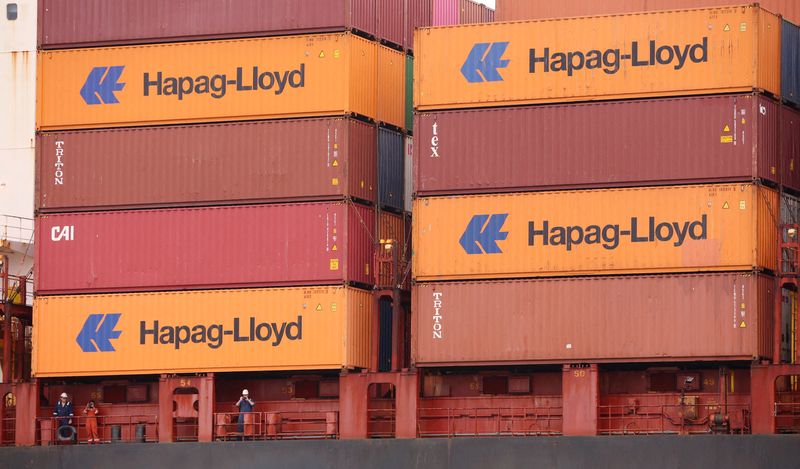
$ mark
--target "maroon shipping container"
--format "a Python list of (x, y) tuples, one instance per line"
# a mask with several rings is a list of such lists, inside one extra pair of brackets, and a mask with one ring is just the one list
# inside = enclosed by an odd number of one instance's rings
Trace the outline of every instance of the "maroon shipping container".
[(782, 109), (781, 128), (781, 146), (780, 150), (781, 172), (784, 185), (790, 189), (796, 191), (800, 191), (800, 112), (785, 105)]
[(405, 42), (407, 49), (413, 49), (413, 34), (415, 28), (431, 26), (442, 26), (473, 23), (494, 22), (494, 11), (484, 5), (471, 0), (407, 0), (406, 37)]
[(39, 216), (36, 222), (36, 253), (35, 290), (40, 294), (198, 289), (256, 286), (341, 284), (345, 281), (371, 285), (375, 219), (374, 210), (345, 202), (315, 203), (82, 213)]
[(696, 275), (638, 276), (416, 284), (412, 289), (414, 315), (412, 353), (417, 366), (634, 361), (750, 360), (772, 357), (772, 334), (775, 282), (772, 277), (747, 273), (717, 273)]
[[(634, 186), (706, 182), (748, 181), (758, 178), (779, 182), (779, 140), (780, 104), (760, 95), (731, 95), (471, 110), (448, 111), (418, 114), (415, 121), (414, 190), (418, 195), (506, 192), (547, 189)], [(800, 188), (800, 181), (795, 181), (793, 187)]]
[(128, 208), (232, 204), (261, 202), (341, 199), (347, 197), (374, 202), (376, 170), (376, 126), (351, 119), (325, 118), (178, 126), (152, 127), (42, 133), (37, 136), (36, 207), (39, 213)]
[(205, 39), (282, 35), (355, 30), (397, 45), (403, 45), (404, 33), (404, 0), (192, 0), (174, 1), (152, 0), (39, 0), (39, 17), (38, 42), (41, 49), (69, 48), (121, 44), (155, 43)]

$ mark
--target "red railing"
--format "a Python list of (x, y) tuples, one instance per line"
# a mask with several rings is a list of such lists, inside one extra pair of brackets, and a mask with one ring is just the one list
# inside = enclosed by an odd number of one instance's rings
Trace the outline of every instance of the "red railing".
[(0, 446), (13, 446), (15, 443), (15, 439), (16, 417), (8, 417), (0, 419), (0, 423), (2, 430), (0, 433)]
[(374, 408), (367, 410), (368, 416), (368, 438), (394, 438), (396, 433), (396, 410), (392, 408)]
[(280, 439), (313, 439), (338, 438), (339, 433), (338, 422), (338, 412), (332, 411), (289, 411), (285, 412), (254, 412), (242, 414), (243, 420), (239, 425), (239, 412), (233, 412), (214, 413), (214, 439), (218, 441), (251, 440)]
[[(118, 442), (158, 442), (158, 415), (98, 415), (97, 418), (98, 435), (101, 443)], [(86, 426), (87, 416), (74, 416), (70, 417), (47, 417), (37, 418), (37, 423), (39, 428), (38, 443), (42, 445), (59, 444), (86, 443), (89, 439), (89, 433)], [(60, 420), (71, 420), (70, 426), (74, 428), (77, 433), (76, 437), (71, 441), (63, 441), (59, 439), (59, 432)]]
[(598, 433), (602, 435), (697, 434), (719, 433), (738, 434), (750, 434), (750, 406), (743, 404), (729, 404), (725, 406), (718, 404), (685, 404), (621, 405), (600, 405), (598, 411)]
[(186, 418), (173, 418), (173, 440), (177, 442), (197, 442), (198, 440), (199, 429), (198, 418), (196, 417), (190, 417)]
[(422, 438), (431, 437), (449, 437), (506, 436), (548, 436), (561, 435), (562, 413), (562, 407), (537, 407), (533, 408), (422, 408), (418, 410), (418, 436)]
[(793, 434), (800, 433), (800, 403), (784, 403), (776, 402), (774, 405), (774, 410), (776, 433), (788, 434), (789, 433)]

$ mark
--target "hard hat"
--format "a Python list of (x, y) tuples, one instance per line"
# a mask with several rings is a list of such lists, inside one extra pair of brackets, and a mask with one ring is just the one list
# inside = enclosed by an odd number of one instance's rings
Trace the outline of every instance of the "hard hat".
[(60, 396), (62, 398), (66, 398), (68, 397), (67, 393), (63, 392), (62, 392)]
[(245, 389), (242, 391), (242, 395), (249, 395), (249, 393), (247, 389)]

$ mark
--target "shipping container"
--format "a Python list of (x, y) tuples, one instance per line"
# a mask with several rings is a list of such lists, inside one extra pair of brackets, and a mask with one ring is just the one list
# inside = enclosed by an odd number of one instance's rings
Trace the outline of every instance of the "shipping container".
[(784, 185), (791, 190), (798, 191), (800, 187), (800, 111), (785, 106), (782, 108), (781, 125), (781, 137), (780, 160), (782, 163), (782, 180)]
[(33, 372), (36, 377), (115, 375), (206, 372), (362, 368), (368, 367), (371, 347), (371, 326), (374, 304), (370, 292), (341, 286), (285, 288), (38, 297), (34, 309), (34, 329)]
[(346, 31), (357, 31), (386, 42), (402, 45), (404, 38), (404, 0), (238, 0), (192, 0), (177, 2), (152, 0), (39, 0), (42, 13), (39, 28), (39, 44), (42, 49), (67, 48), (129, 44), (156, 43), (195, 40)]
[[(572, 0), (496, 0), (496, 21), (515, 21), (584, 16), (609, 15), (675, 9), (719, 7), (727, 6), (738, 3), (730, 0)], [(795, 0), (760, 0), (757, 4), (769, 11), (783, 16), (796, 24), (800, 23), (800, 4)]]
[(482, 4), (469, 0), (407, 0), (406, 39), (406, 46), (409, 50), (413, 50), (414, 32), (415, 28), (431, 26), (441, 26), (474, 23), (490, 22), (494, 21), (494, 11)]
[(781, 92), (780, 59), (781, 23), (780, 18), (754, 5), (712, 9), (675, 11), (586, 18), (428, 28), (418, 30), (415, 60), (415, 104), (418, 110), (518, 105), (522, 104), (742, 92), (762, 90), (777, 96)]
[(412, 133), (413, 129), (414, 112), (413, 97), (413, 56), (407, 55), (406, 57), (405, 94), (405, 128), (408, 133)]
[(410, 220), (403, 215), (382, 211), (379, 216), (379, 241), (384, 247), (388, 244), (392, 245), (396, 252), (398, 264), (396, 269), (381, 269), (378, 284), (383, 286), (390, 285), (399, 285), (406, 290), (410, 289), (410, 284), (411, 276), (408, 270), (411, 255), (410, 246), (411, 242), (410, 237)]
[(40, 133), (37, 138), (38, 165), (36, 206), (39, 213), (124, 208), (230, 204), (261, 202), (339, 199), (348, 197), (376, 202), (376, 126), (352, 119), (323, 118), (267, 121)]
[(784, 20), (782, 24), (781, 60), (782, 72), (782, 88), (781, 95), (784, 101), (796, 106), (800, 105), (800, 28), (792, 23)]
[(38, 294), (107, 292), (333, 284), (348, 282), (371, 284), (375, 220), (374, 210), (346, 202), (315, 203), (105, 212), (47, 215), (37, 217), (35, 288)]
[(434, 366), (577, 362), (642, 361), (755, 360), (772, 357), (773, 310), (775, 303), (775, 281), (772, 277), (747, 273), (714, 273), (694, 275), (633, 276), (470, 282), (423, 283), (415, 285), (413, 294), (414, 318), (413, 358), (417, 366)]
[(777, 191), (753, 184), (719, 184), (490, 195), (418, 198), (414, 201), (413, 271), (416, 281), (589, 275), (715, 271), (765, 269), (773, 271), (777, 268), (777, 237), (780, 211)]
[(379, 139), (378, 146), (379, 195), (379, 205), (402, 213), (404, 204), (404, 166), (405, 146), (402, 134), (385, 128), (380, 128), (378, 132)]
[(405, 148), (404, 171), (405, 176), (404, 185), (404, 212), (412, 212), (412, 207), (413, 181), (414, 167), (413, 162), (414, 158), (413, 147), (413, 137), (409, 136), (406, 136), (405, 141)]
[(417, 114), (417, 137), (425, 143), (415, 157), (415, 192), (419, 195), (507, 192), (544, 189), (659, 185), (696, 182), (750, 181), (760, 179), (780, 183), (782, 173), (786, 184), (800, 190), (800, 181), (787, 153), (778, 161), (780, 141), (797, 137), (780, 132), (781, 109), (778, 103), (762, 95), (745, 94), (701, 97), (674, 98), (431, 112)]
[(40, 130), (50, 130), (301, 117), (358, 114), (402, 128), (405, 120), (404, 79), (405, 59), (402, 53), (349, 33), (268, 38), (51, 51), (39, 52), (37, 125)]

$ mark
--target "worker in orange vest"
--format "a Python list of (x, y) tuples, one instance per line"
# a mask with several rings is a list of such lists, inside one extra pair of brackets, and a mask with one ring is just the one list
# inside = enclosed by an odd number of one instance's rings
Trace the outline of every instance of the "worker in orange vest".
[(98, 432), (97, 417), (98, 411), (93, 400), (90, 400), (83, 411), (86, 416), (86, 428), (88, 435), (88, 443), (91, 444), (100, 443)]

